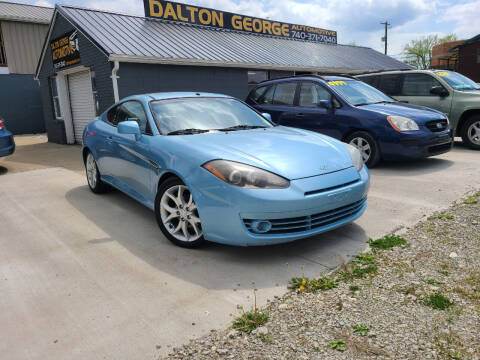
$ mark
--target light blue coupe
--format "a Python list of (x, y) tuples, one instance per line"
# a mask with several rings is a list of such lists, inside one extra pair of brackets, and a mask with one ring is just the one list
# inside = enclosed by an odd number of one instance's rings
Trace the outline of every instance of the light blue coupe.
[(239, 100), (224, 95), (200, 93), (160, 93), (128, 97), (113, 106), (86, 127), (83, 136), (83, 154), (89, 186), (94, 193), (102, 193), (112, 186), (129, 195), (154, 211), (160, 228), (167, 238), (177, 245), (185, 247), (196, 247), (206, 240), (220, 243), (247, 246), (280, 243), (308, 237), (342, 226), (357, 219), (366, 209), (366, 199), (369, 186), (369, 174), (357, 149), (327, 136), (305, 130), (273, 125), (266, 114), (260, 114)]

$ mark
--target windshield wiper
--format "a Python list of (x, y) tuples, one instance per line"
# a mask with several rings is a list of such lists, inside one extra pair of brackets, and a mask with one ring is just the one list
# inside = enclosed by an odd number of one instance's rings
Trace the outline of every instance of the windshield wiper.
[(394, 103), (394, 101), (387, 101), (383, 100), (385, 101), (372, 102), (368, 103), (363, 103), (357, 104), (354, 106), (359, 106), (370, 105), (375, 104), (390, 103)]
[(211, 130), (199, 129), (194, 128), (190, 128), (188, 129), (182, 129), (170, 132), (166, 135), (183, 135), (198, 134), (208, 132)]
[(226, 127), (228, 128), (216, 129), (219, 131), (228, 131), (243, 130), (252, 129), (263, 128), (267, 128), (266, 126), (252, 125), (235, 125), (237, 126)]

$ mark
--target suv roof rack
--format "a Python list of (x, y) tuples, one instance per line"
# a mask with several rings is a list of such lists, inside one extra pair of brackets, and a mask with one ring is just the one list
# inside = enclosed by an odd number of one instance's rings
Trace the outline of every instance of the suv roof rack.
[(256, 84), (261, 84), (265, 82), (277, 80), (293, 78), (304, 77), (313, 77), (318, 78), (322, 80), (326, 81), (326, 80), (323, 76), (314, 74), (297, 74), (299, 75), (294, 75), (279, 77), (272, 79), (270, 79), (264, 80)]

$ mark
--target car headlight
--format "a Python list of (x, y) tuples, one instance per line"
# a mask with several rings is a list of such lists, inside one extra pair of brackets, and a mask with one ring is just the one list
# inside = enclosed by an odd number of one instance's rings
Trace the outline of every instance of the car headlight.
[(349, 144), (345, 143), (344, 144), (350, 155), (353, 165), (357, 171), (361, 171), (364, 165), (363, 159), (361, 154), (359, 150), (355, 147)]
[(399, 116), (391, 115), (387, 117), (387, 119), (391, 126), (397, 131), (414, 131), (419, 130), (418, 124), (414, 121), (411, 119), (405, 117)]
[(289, 180), (268, 171), (252, 166), (232, 161), (222, 160), (213, 160), (203, 165), (204, 168), (220, 179), (232, 185), (245, 188), (264, 189), (277, 189), (288, 188), (290, 184)]

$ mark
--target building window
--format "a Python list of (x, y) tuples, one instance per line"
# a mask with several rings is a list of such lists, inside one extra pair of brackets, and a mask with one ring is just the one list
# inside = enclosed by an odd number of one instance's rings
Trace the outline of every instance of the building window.
[(248, 71), (248, 86), (250, 91), (253, 87), (254, 87), (259, 83), (263, 81), (268, 80), (268, 71)]
[(62, 119), (60, 104), (58, 93), (57, 84), (57, 80), (55, 76), (49, 78), (50, 82), (50, 88), (52, 96), (53, 105), (55, 117), (58, 119)]
[(7, 66), (7, 61), (4, 47), (2, 31), (1, 26), (0, 24), (0, 66)]

